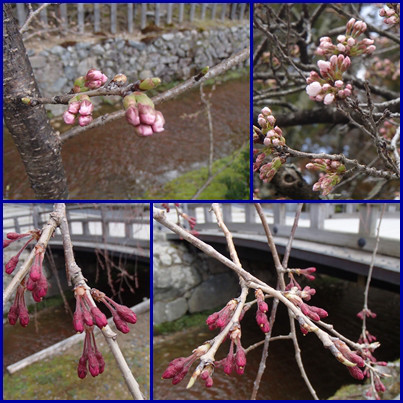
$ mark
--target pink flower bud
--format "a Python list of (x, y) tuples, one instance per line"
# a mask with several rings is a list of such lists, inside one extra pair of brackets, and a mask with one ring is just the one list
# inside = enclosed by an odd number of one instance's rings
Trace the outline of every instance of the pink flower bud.
[(119, 315), (115, 312), (113, 312), (113, 320), (115, 324), (117, 329), (123, 333), (127, 333), (131, 330), (130, 329), (126, 323), (126, 322), (121, 319)]
[(331, 89), (331, 85), (327, 83), (325, 83), (322, 88), (324, 91), (325, 92), (326, 92)]
[(235, 354), (236, 372), (239, 374), (243, 374), (246, 363), (246, 356), (244, 351), (243, 348), (238, 348), (236, 355)]
[(78, 101), (74, 101), (70, 103), (68, 107), (68, 112), (72, 114), (77, 114), (80, 108), (81, 103)]
[(16, 254), (16, 256), (13, 256), (5, 266), (5, 270), (7, 274), (11, 274), (13, 272), (17, 265), (19, 260), (19, 258)]
[(129, 323), (134, 324), (137, 322), (137, 317), (135, 313), (129, 308), (123, 305), (116, 304), (116, 310), (119, 316), (125, 321)]
[(343, 52), (347, 51), (346, 50), (346, 47), (342, 44), (340, 42), (337, 46), (338, 51)]
[(12, 305), (9, 310), (8, 316), (8, 320), (11, 325), (15, 325), (17, 321), (19, 314), (19, 310), (17, 306), (16, 305)]
[(26, 327), (28, 325), (29, 321), (29, 316), (28, 311), (25, 305), (25, 302), (24, 304), (20, 304), (19, 311), (19, 320), (22, 327)]
[(206, 319), (206, 324), (209, 326), (210, 330), (214, 330), (216, 327), (215, 323), (217, 320), (219, 316), (219, 314), (220, 313), (216, 312), (212, 314)]
[(87, 358), (84, 356), (82, 356), (79, 361), (77, 371), (79, 378), (83, 379), (86, 377), (87, 371)]
[(90, 69), (87, 73), (85, 77), (85, 81), (88, 81), (101, 80), (103, 75), (101, 71), (94, 69)]
[(102, 74), (101, 81), (102, 85), (103, 85), (107, 82), (108, 78), (107, 77), (105, 74)]
[(337, 41), (339, 41), (341, 43), (345, 41), (346, 40), (346, 36), (344, 35), (340, 35), (338, 36), (337, 37)]
[(68, 111), (65, 111), (63, 115), (64, 122), (69, 125), (74, 124), (75, 117), (76, 116)]
[(350, 67), (351, 63), (351, 61), (349, 57), (348, 56), (344, 58), (344, 60), (342, 64), (342, 68), (344, 71), (348, 69)]
[(94, 325), (92, 317), (90, 313), (87, 309), (84, 308), (82, 311), (84, 323), (88, 326), (92, 326)]
[(306, 87), (306, 91), (308, 95), (312, 96), (316, 96), (317, 95), (321, 92), (322, 88), (320, 84), (321, 83), (314, 81), (316, 82), (313, 82)]
[(356, 21), (354, 18), (351, 18), (348, 22), (346, 26), (347, 31), (350, 31), (354, 25)]
[(84, 329), (83, 315), (80, 308), (80, 310), (75, 310), (73, 317), (73, 325), (76, 332), (81, 333), (85, 330)]
[(138, 107), (139, 114), (141, 123), (143, 124), (150, 125), (154, 124), (154, 123), (156, 119), (156, 113), (154, 109), (154, 108), (149, 105), (139, 104)]
[(156, 119), (152, 127), (154, 133), (159, 133), (165, 130), (164, 129), (165, 120), (162, 113), (160, 111), (156, 111)]
[(262, 301), (260, 302), (258, 302), (258, 307), (261, 312), (264, 313), (268, 312), (268, 306), (266, 302)]
[(41, 273), (41, 277), (40, 278), (36, 283), (34, 291), (37, 296), (42, 299), (46, 294), (47, 293), (48, 285), (46, 277)]
[(272, 126), (274, 126), (276, 121), (275, 117), (272, 115), (268, 116), (267, 115), (266, 119), (268, 123)]
[(332, 42), (331, 38), (329, 37), (321, 37), (320, 40), (320, 42)]
[(139, 136), (149, 136), (153, 134), (154, 133), (152, 127), (148, 125), (142, 124), (138, 125), (140, 126), (135, 127), (135, 133)]
[(264, 116), (268, 116), (272, 114), (272, 112), (270, 108), (266, 107), (264, 107), (261, 111), (261, 112)]
[(259, 127), (265, 128), (267, 127), (267, 123), (265, 119), (263, 117), (259, 117), (261, 118), (258, 118), (258, 124), (261, 126)]
[(337, 65), (338, 60), (338, 56), (334, 55), (332, 55), (329, 60), (331, 65), (334, 67)]
[(104, 371), (105, 366), (105, 362), (102, 355), (99, 351), (96, 351), (95, 354), (96, 358), (97, 358), (99, 370), (99, 374), (102, 374)]
[(93, 377), (95, 377), (99, 375), (99, 368), (98, 361), (93, 351), (90, 351), (88, 357), (88, 367), (90, 372)]
[(31, 235), (30, 233), (21, 234), (19, 233), (11, 232), (6, 234), (7, 238), (14, 241), (14, 240), (18, 240), (24, 237)]
[(324, 99), (324, 104), (328, 105), (332, 103), (333, 102), (335, 97), (334, 98), (334, 94), (327, 94)]
[(141, 124), (139, 115), (138, 110), (135, 106), (130, 106), (126, 111), (125, 116), (128, 123), (134, 126), (137, 126)]
[(351, 47), (355, 45), (356, 42), (354, 38), (351, 37), (347, 39), (347, 45)]
[(386, 15), (386, 10), (383, 8), (381, 8), (379, 12), (379, 14), (382, 18), (383, 17)]
[(6, 239), (4, 240), (3, 241), (3, 249), (7, 247), (13, 242), (15, 241), (10, 239)]
[(319, 321), (320, 320), (320, 316), (316, 313), (312, 311), (308, 305), (304, 303), (302, 303), (301, 305), (300, 303), (301, 312), (305, 315), (309, 317), (311, 319), (315, 321)]
[(373, 53), (376, 49), (377, 48), (373, 45), (369, 46), (368, 46), (366, 50), (366, 53), (369, 54)]
[(355, 378), (355, 379), (359, 380), (363, 380), (364, 378), (364, 373), (357, 367), (359, 366), (355, 366), (353, 367), (347, 367), (349, 372), (351, 373), (349, 374)]
[(96, 80), (92, 81), (86, 82), (87, 87), (91, 89), (95, 89), (99, 88), (103, 85), (101, 80)]
[(205, 386), (209, 388), (213, 386), (213, 380), (211, 376), (210, 376), (206, 379), (205, 384)]
[(78, 119), (79, 124), (81, 127), (89, 125), (92, 121), (93, 119), (92, 115), (80, 115)]
[(30, 277), (33, 282), (37, 282), (41, 277), (42, 273), (42, 269), (38, 259), (39, 255), (39, 254), (35, 256), (35, 260), (30, 270)]
[(106, 316), (102, 313), (98, 307), (94, 306), (92, 306), (90, 311), (91, 311), (92, 318), (94, 319), (97, 326), (101, 329), (106, 326), (108, 322), (107, 321)]
[(317, 63), (318, 66), (321, 72), (326, 72), (330, 70), (331, 66), (331, 64), (329, 62), (321, 60), (320, 59)]
[(85, 99), (81, 102), (79, 110), (80, 115), (84, 116), (91, 115), (94, 109), (94, 105), (92, 104), (90, 100)]
[(335, 86), (338, 88), (342, 88), (344, 84), (343, 81), (339, 80), (335, 81)]
[(266, 333), (270, 331), (270, 325), (268, 320), (266, 314), (265, 314), (259, 310), (258, 309), (256, 316), (256, 320), (259, 326), (265, 334)]

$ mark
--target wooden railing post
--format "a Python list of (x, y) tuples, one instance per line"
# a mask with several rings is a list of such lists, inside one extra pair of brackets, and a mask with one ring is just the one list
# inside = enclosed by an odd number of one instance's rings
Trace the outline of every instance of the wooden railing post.
[(94, 3), (94, 32), (96, 33), (100, 32), (100, 4), (98, 3)]
[(285, 225), (286, 221), (286, 205), (283, 203), (276, 203), (271, 206), (273, 206), (274, 224), (279, 225)]
[(236, 19), (237, 3), (232, 3), (231, 8), (231, 12), (230, 16), (231, 20), (235, 20)]
[(77, 3), (77, 21), (78, 29), (79, 33), (83, 34), (84, 32), (84, 3)]
[(222, 3), (221, 8), (222, 6), (221, 13), (221, 20), (223, 20), (227, 17), (226, 16), (227, 3)]
[(324, 229), (324, 221), (326, 217), (326, 205), (323, 203), (314, 203), (310, 205), (310, 225), (311, 229), (316, 229), (320, 230)]
[(172, 19), (173, 7), (173, 3), (168, 3), (167, 8), (167, 24), (172, 24)]
[(179, 6), (179, 23), (182, 23), (184, 18), (184, 3), (180, 3)]
[(64, 4), (60, 4), (59, 9), (60, 9), (60, 13), (61, 25), (62, 29), (67, 29), (68, 25), (67, 7), (67, 4), (63, 3)]
[(154, 13), (155, 20), (155, 24), (156, 26), (160, 26), (160, 3), (155, 3), (155, 15)]
[(211, 18), (212, 20), (215, 19), (217, 8), (217, 3), (213, 3), (211, 14)]
[(196, 5), (195, 3), (191, 3), (190, 11), (190, 15), (189, 17), (191, 23), (194, 19), (195, 15), (195, 11)]
[(225, 203), (222, 205), (223, 217), (224, 222), (229, 224), (233, 222), (232, 215), (232, 209), (231, 204)]
[(117, 30), (117, 4), (115, 3), (110, 3), (110, 7), (111, 15), (110, 13), (111, 27), (111, 32), (112, 34), (116, 34)]
[(201, 20), (204, 20), (206, 17), (206, 10), (208, 6), (208, 4), (206, 3), (202, 3), (201, 18), (200, 16)]
[(147, 24), (147, 3), (142, 3), (141, 6), (141, 24), (140, 26), (142, 30), (146, 28)]

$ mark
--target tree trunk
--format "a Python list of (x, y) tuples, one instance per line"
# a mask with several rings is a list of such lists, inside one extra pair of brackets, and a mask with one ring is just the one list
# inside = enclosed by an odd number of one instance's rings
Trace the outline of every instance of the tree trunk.
[(3, 110), (5, 123), (11, 134), (23, 161), (32, 187), (38, 199), (66, 199), (68, 194), (65, 174), (61, 157), (61, 144), (60, 140), (53, 130), (47, 118), (46, 110), (42, 104), (34, 107), (26, 105), (15, 99), (22, 96), (41, 97), (17, 24), (13, 16), (10, 4), (3, 4), (3, 77), (4, 105)]

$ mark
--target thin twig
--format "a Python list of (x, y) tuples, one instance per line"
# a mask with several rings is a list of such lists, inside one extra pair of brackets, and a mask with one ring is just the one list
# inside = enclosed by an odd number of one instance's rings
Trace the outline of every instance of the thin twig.
[(29, 25), (34, 17), (44, 9), (53, 3), (45, 3), (40, 6), (34, 11), (30, 10), (30, 13), (24, 24), (20, 29), (20, 34), (22, 34), (28, 29)]
[(393, 138), (392, 139), (391, 144), (393, 148), (393, 152), (395, 157), (397, 166), (400, 172), (400, 155), (399, 153), (397, 144), (400, 139), (400, 125), (399, 125)]

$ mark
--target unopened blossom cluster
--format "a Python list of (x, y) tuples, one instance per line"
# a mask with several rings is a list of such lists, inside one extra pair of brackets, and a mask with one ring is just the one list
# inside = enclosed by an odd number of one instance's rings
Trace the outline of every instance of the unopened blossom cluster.
[(344, 99), (350, 96), (352, 91), (352, 84), (346, 84), (343, 79), (343, 74), (347, 71), (351, 64), (351, 57), (360, 55), (374, 53), (375, 48), (373, 39), (365, 38), (360, 40), (357, 38), (367, 30), (367, 26), (365, 22), (356, 20), (351, 17), (346, 26), (346, 33), (337, 37), (337, 44), (333, 44), (331, 37), (321, 37), (319, 46), (315, 53), (329, 60), (319, 60), (317, 64), (320, 70), (320, 74), (314, 71), (310, 71), (310, 76), (306, 79), (307, 84), (306, 91), (311, 99), (318, 102), (322, 102), (327, 105), (331, 104), (337, 99)]
[(145, 93), (138, 91), (124, 97), (123, 101), (123, 105), (126, 111), (125, 116), (128, 123), (134, 126), (135, 132), (138, 136), (149, 136), (164, 131), (165, 120), (162, 113), (156, 110), (153, 102)]
[(379, 15), (384, 18), (383, 22), (386, 24), (391, 25), (399, 24), (400, 22), (400, 3), (386, 3), (386, 9), (382, 7), (379, 12)]
[(63, 117), (65, 123), (72, 126), (75, 122), (76, 117), (78, 117), (78, 123), (81, 127), (89, 125), (93, 121), (92, 113), (94, 109), (94, 106), (89, 97), (89, 96), (82, 94), (74, 97), (69, 101), (68, 110), (64, 112)]
[[(14, 301), (9, 311), (8, 320), (11, 325), (15, 325), (18, 319), (22, 327), (26, 327), (29, 322), (29, 316), (25, 301), (25, 290), (31, 291), (34, 302), (40, 302), (46, 294), (48, 289), (48, 285), (46, 277), (43, 271), (43, 264), (45, 249), (38, 244), (34, 247), (35, 253), (34, 261), (27, 276), (23, 279), (18, 287)], [(19, 233), (11, 232), (6, 235), (7, 239), (3, 240), (3, 249), (7, 247), (11, 244), (24, 238), (29, 238), (18, 252), (5, 264), (5, 270), (7, 274), (12, 274), (18, 264), (20, 256), (30, 242), (39, 240), (40, 230), (34, 230), (26, 233)]]
[(272, 113), (271, 109), (267, 107), (264, 107), (258, 117), (258, 123), (260, 127), (260, 131), (264, 138), (262, 138), (255, 129), (253, 138), (255, 143), (263, 143), (263, 149), (254, 149), (255, 160), (253, 167), (254, 172), (259, 172), (260, 179), (264, 182), (270, 182), (274, 176), (285, 162), (285, 158), (275, 155), (270, 162), (265, 161), (266, 156), (277, 152), (275, 147), (284, 146), (286, 142), (281, 128), (275, 125), (276, 120)]
[(78, 365), (77, 371), (79, 378), (83, 378), (87, 375), (88, 369), (93, 378), (103, 372), (105, 365), (102, 355), (97, 348), (93, 331), (94, 324), (101, 329), (108, 324), (107, 318), (102, 312), (90, 299), (88, 293), (98, 302), (102, 302), (110, 311), (117, 329), (123, 333), (128, 333), (130, 330), (128, 323), (135, 324), (137, 320), (136, 314), (129, 308), (123, 305), (117, 303), (98, 290), (94, 289), (88, 290), (83, 286), (79, 286), (75, 288), (76, 308), (73, 317), (73, 325), (76, 332), (81, 333), (85, 331), (84, 349)]
[(393, 62), (387, 58), (380, 58), (376, 56), (373, 59), (372, 64), (369, 68), (366, 73), (367, 80), (375, 74), (383, 79), (396, 80), (400, 78), (400, 61)]
[[(198, 366), (192, 376), (190, 384), (193, 384), (192, 378), (200, 376), (205, 382), (206, 387), (211, 387), (213, 384), (213, 377), (214, 369), (218, 368), (223, 370), (225, 374), (229, 375), (234, 372), (241, 376), (244, 372), (247, 363), (245, 350), (242, 345), (241, 340), (242, 333), (240, 324), (246, 312), (250, 307), (249, 305), (244, 305), (240, 313), (237, 321), (233, 323), (228, 334), (230, 341), (230, 345), (228, 353), (223, 359), (214, 361), (214, 365), (207, 363), (201, 368)], [(212, 346), (211, 342), (206, 342), (193, 351), (190, 356), (177, 358), (170, 363), (162, 376), (163, 379), (172, 379), (172, 384), (176, 384), (183, 380), (194, 362), (209, 351)], [(239, 303), (239, 299), (232, 299), (220, 310), (208, 316), (206, 323), (211, 331), (218, 329), (221, 333), (232, 320)], [(265, 296), (262, 290), (258, 289), (255, 292), (257, 306), (256, 315), (256, 322), (259, 327), (266, 335), (270, 330), (270, 324), (267, 315), (269, 309), (265, 300)]]
[[(188, 222), (190, 228), (189, 233), (195, 236), (199, 236), (199, 232), (195, 229), (197, 222), (196, 217), (192, 216), (189, 215), (180, 210), (180, 204), (178, 203), (174, 203), (178, 216), (178, 224), (182, 226), (183, 227), (179, 219), (179, 217), (181, 217)], [(170, 210), (170, 208), (169, 203), (162, 203), (162, 207), (166, 210), (167, 214)], [(186, 228), (183, 229), (187, 230)]]
[(339, 161), (337, 161), (326, 159), (314, 159), (306, 165), (306, 169), (320, 171), (320, 175), (319, 179), (313, 186), (313, 191), (320, 191), (323, 196), (327, 196), (340, 181), (346, 170), (346, 166)]
[(395, 135), (397, 130), (397, 126), (390, 121), (389, 120), (385, 120), (382, 124), (382, 125), (379, 129), (380, 136), (381, 135), (386, 139), (391, 140), (394, 136)]

